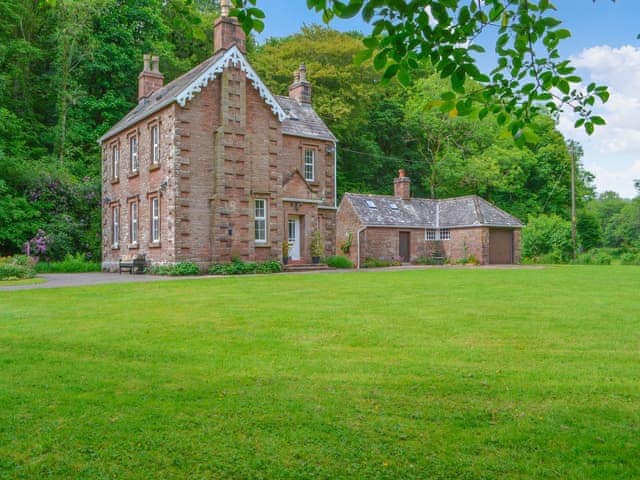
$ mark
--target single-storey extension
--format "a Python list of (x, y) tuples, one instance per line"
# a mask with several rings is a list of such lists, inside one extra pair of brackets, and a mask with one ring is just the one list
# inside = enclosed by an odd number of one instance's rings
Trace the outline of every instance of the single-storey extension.
[(445, 258), (452, 262), (474, 257), (481, 264), (511, 264), (520, 262), (520, 232), (523, 225), (521, 221), (477, 195), (443, 199), (410, 198), (410, 180), (402, 169), (394, 182), (394, 196), (345, 193), (337, 213), (337, 245), (358, 267), (368, 258), (407, 262), (416, 262), (423, 258)]

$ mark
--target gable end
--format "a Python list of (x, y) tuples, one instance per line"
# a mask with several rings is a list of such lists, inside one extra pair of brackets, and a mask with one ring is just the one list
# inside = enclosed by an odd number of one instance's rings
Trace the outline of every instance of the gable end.
[(272, 112), (276, 115), (280, 122), (284, 121), (288, 116), (237, 47), (233, 46), (216, 62), (212, 65), (178, 94), (176, 98), (177, 103), (182, 107), (213, 80), (227, 68), (231, 66), (239, 68), (244, 72), (265, 103), (271, 107)]

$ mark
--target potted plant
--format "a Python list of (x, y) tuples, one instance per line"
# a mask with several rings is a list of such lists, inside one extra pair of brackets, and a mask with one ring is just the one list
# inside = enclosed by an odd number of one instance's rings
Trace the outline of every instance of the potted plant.
[(288, 264), (289, 256), (289, 245), (287, 240), (286, 239), (283, 241), (282, 250), (282, 262), (285, 266), (286, 265)]
[(320, 230), (315, 230), (312, 235), (311, 241), (311, 245), (312, 263), (315, 264), (319, 263), (321, 257), (324, 252), (324, 247), (323, 243), (324, 243)]

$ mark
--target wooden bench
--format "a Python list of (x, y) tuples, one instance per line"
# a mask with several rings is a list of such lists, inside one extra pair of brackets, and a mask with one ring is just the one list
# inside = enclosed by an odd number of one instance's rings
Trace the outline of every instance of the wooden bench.
[(129, 260), (125, 260), (121, 259), (119, 262), (119, 273), (121, 274), (123, 270), (127, 271), (131, 274), (141, 274), (145, 273), (146, 267), (146, 259), (144, 255), (139, 255), (134, 258)]
[(443, 252), (437, 250), (432, 253), (431, 258), (432, 264), (437, 265), (443, 265), (446, 261), (446, 257)]

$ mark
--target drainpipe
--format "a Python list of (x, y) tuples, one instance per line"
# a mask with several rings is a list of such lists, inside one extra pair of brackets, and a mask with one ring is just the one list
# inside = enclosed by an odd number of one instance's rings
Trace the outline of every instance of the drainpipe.
[(367, 227), (365, 226), (358, 229), (357, 234), (357, 268), (359, 271), (360, 267), (360, 235)]

